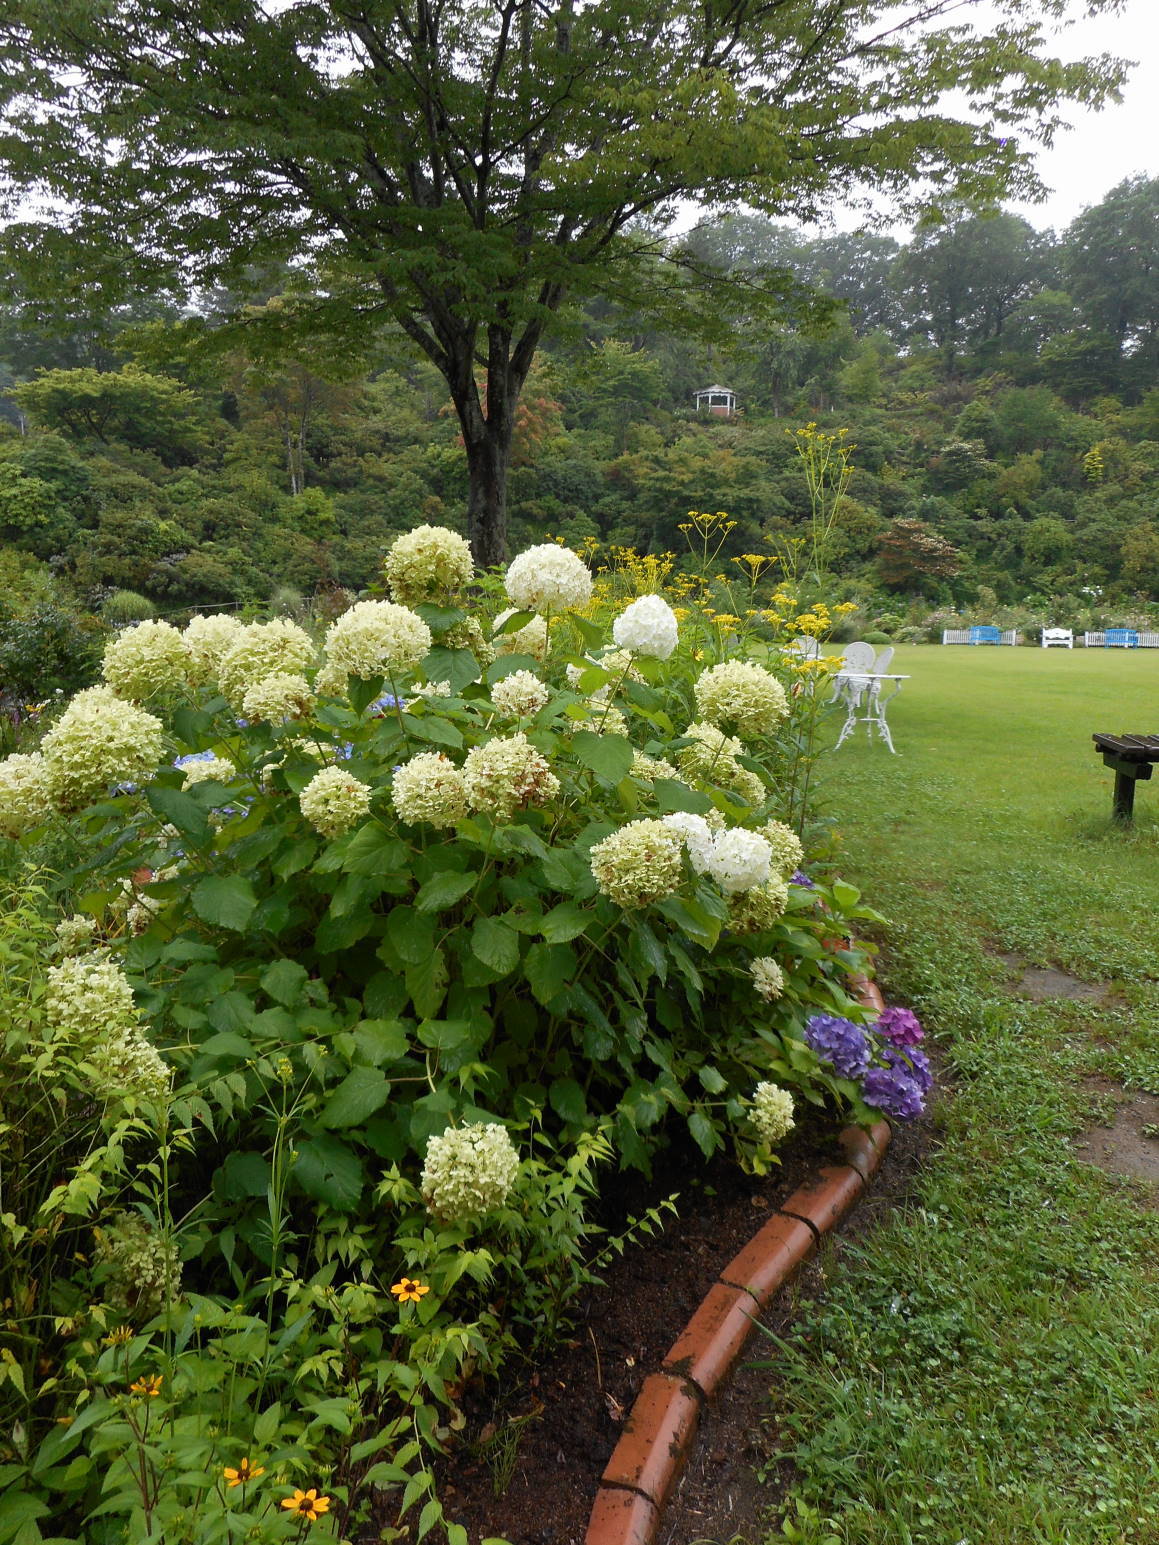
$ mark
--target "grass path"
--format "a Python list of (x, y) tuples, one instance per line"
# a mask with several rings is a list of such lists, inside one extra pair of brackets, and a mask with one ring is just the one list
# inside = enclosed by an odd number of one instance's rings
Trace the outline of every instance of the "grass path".
[[(938, 1040), (945, 1072), (937, 1147), (912, 1204), (833, 1265), (824, 1302), (809, 1308), (790, 1352), (777, 1356), (776, 1413), (798, 1477), (788, 1522), (769, 1537), (823, 1545), (1152, 1545), (1159, 1541), (1159, 1197), (1140, 1182), (1106, 1175), (1076, 1157), (1071, 1140), (1091, 1118), (1090, 1075), (1159, 1093), (1159, 779), (1139, 787), (1136, 828), (1125, 832), (1109, 821), (1111, 777), (1090, 747), (1092, 730), (1159, 731), (1159, 656), (1142, 653), (913, 648), (899, 651), (894, 668), (914, 676), (889, 712), (899, 756), (859, 739), (826, 761), (820, 801), (839, 819), (848, 873), (891, 920), (884, 973), (889, 998), (914, 1005)], [(1025, 1001), (1012, 995), (1002, 951), (1112, 989), (1107, 1004)]]

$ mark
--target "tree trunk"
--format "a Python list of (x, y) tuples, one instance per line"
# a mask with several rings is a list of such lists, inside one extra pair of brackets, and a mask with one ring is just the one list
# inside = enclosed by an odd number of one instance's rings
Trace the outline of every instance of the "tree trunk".
[(481, 435), (464, 437), (469, 477), (468, 509), (467, 514), (468, 536), (475, 561), (481, 567), (506, 564), (507, 558), (506, 492), (511, 450), (511, 427), (486, 425)]

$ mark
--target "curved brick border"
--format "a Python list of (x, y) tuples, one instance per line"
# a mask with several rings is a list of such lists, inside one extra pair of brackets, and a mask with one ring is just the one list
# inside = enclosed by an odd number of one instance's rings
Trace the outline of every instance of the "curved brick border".
[[(728, 1263), (664, 1359), (661, 1371), (646, 1378), (601, 1480), (586, 1534), (586, 1545), (653, 1545), (665, 1503), (696, 1440), (702, 1407), (720, 1390), (745, 1346), (759, 1312), (818, 1245), (822, 1235), (844, 1219), (881, 1163), (892, 1132), (884, 1119), (868, 1132), (858, 1127), (845, 1128), (839, 1138), (847, 1163), (825, 1167), (792, 1194), (738, 1255)], [(854, 983), (860, 1001), (880, 1012), (884, 1004), (876, 986), (863, 977)]]

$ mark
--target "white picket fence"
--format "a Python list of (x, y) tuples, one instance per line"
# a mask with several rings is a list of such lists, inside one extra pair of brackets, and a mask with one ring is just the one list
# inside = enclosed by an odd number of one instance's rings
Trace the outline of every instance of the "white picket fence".
[(1084, 634), (1084, 646), (1090, 648), (1159, 648), (1159, 632), (1151, 632), (1123, 629), (1111, 629), (1102, 631), (1089, 631)]
[[(1015, 646), (1020, 642), (1017, 630), (984, 630), (988, 636), (978, 636), (984, 631), (977, 628), (943, 630), (942, 641), (943, 645), (968, 645), (987, 644)], [(997, 637), (989, 636), (997, 632)]]

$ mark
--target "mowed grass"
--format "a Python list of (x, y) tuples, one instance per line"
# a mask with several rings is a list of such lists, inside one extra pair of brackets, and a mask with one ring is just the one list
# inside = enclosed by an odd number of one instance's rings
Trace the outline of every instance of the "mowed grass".
[[(769, 1539), (845, 1545), (1060, 1545), (1159, 1542), (1159, 1194), (1138, 1180), (1104, 1174), (1077, 1156), (1072, 1139), (1092, 1118), (1091, 1074), (1159, 1094), (1159, 778), (1139, 786), (1133, 830), (1110, 821), (1112, 777), (1090, 747), (1093, 730), (1159, 732), (1159, 654), (930, 647), (899, 650), (893, 668), (913, 675), (888, 713), (899, 755), (860, 736), (826, 761), (819, 796), (841, 830), (844, 870), (888, 917), (882, 971), (887, 998), (914, 1005), (935, 1037), (943, 1071), (936, 1142), (909, 1200), (857, 1247), (843, 1245), (829, 1263), (825, 1297), (808, 1308), (792, 1343), (772, 1358), (778, 1455), (792, 1458), (796, 1477), (783, 1533), (780, 1514)], [(1018, 972), (1002, 954), (1109, 987), (1108, 1002), (1029, 1002), (1012, 993)]]

